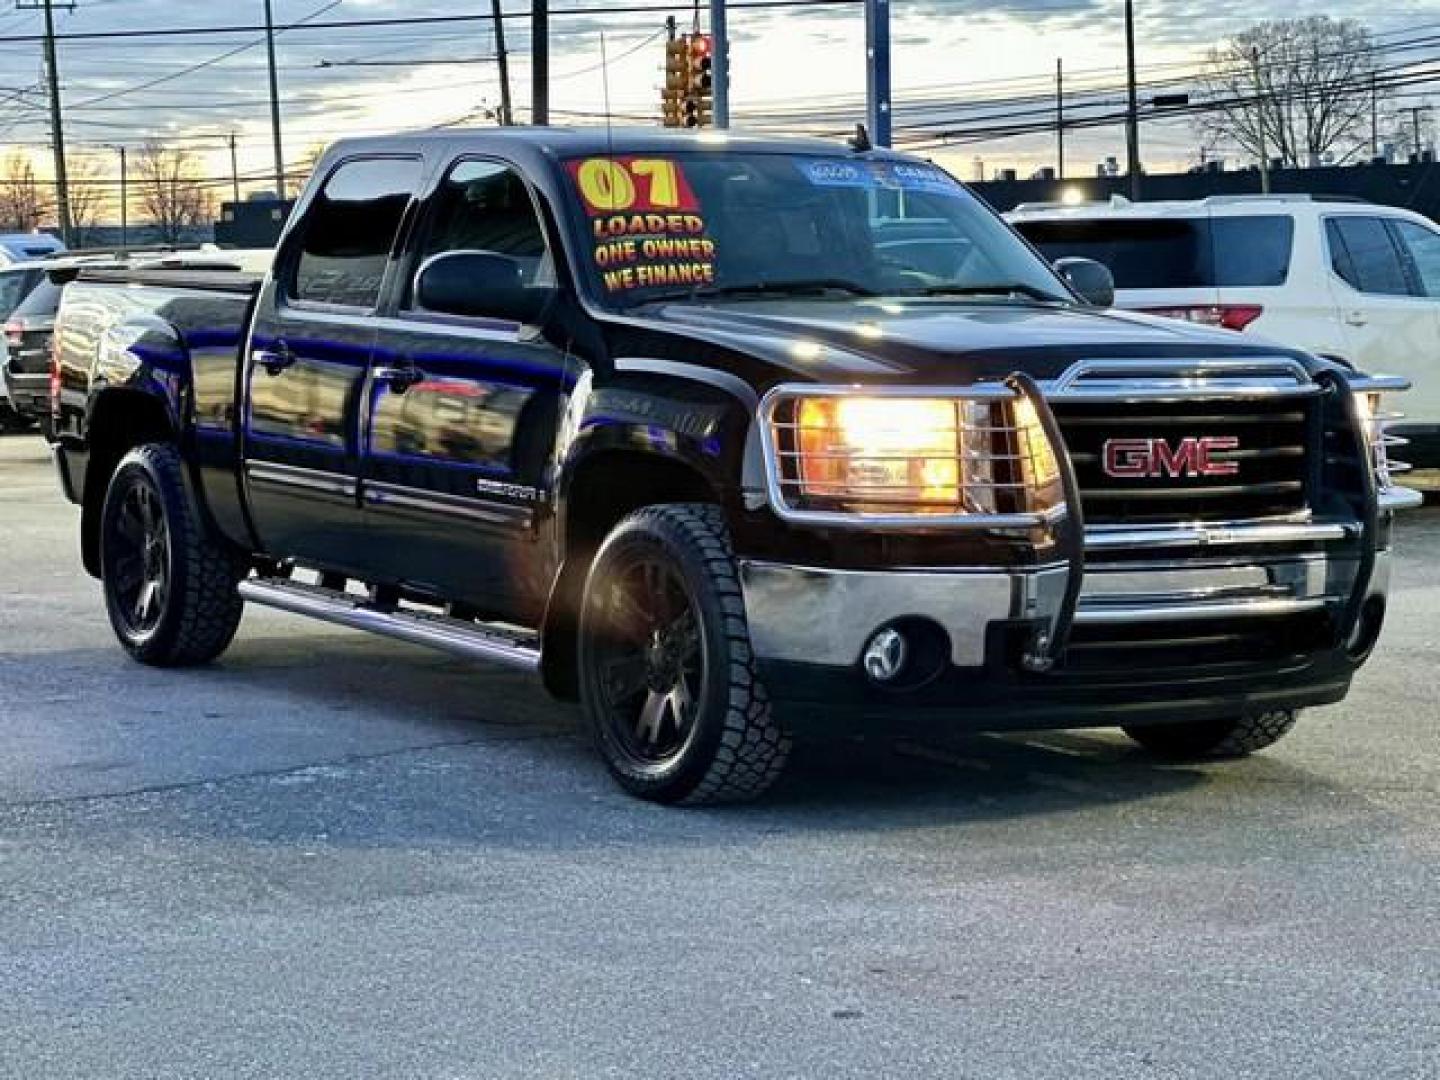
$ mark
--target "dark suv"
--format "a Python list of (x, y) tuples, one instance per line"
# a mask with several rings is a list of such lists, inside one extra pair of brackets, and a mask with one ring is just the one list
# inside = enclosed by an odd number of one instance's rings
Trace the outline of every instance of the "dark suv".
[[(26, 263), (0, 268), (0, 321), (8, 321), (11, 315), (44, 278), (44, 269), (38, 265)], [(8, 366), (8, 335), (0, 338), (0, 430), (28, 427), (30, 422), (21, 418), (12, 407), (4, 382), (3, 373)]]

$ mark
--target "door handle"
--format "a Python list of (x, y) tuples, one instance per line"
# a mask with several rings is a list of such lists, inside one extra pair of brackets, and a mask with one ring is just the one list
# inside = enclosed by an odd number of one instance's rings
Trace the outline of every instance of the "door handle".
[(425, 373), (417, 367), (411, 366), (383, 366), (375, 369), (374, 374), (375, 381), (388, 384), (395, 393), (403, 393), (426, 378)]
[(1352, 311), (1345, 316), (1345, 321), (1348, 325), (1356, 327), (1362, 327), (1368, 324), (1368, 320), (1362, 312)]
[(270, 376), (277, 376), (290, 367), (296, 362), (297, 357), (283, 341), (277, 343), (272, 350), (257, 350), (251, 355), (255, 364), (260, 367)]

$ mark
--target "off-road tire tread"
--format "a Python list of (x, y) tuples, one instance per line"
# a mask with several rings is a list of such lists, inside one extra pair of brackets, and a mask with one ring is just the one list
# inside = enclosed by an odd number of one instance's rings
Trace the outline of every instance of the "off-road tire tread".
[(1299, 714), (1297, 710), (1272, 709), (1229, 720), (1124, 728), (1126, 734), (1148, 750), (1163, 756), (1182, 758), (1239, 758), (1264, 749), (1279, 741), (1295, 726)]
[[(172, 634), (140, 644), (121, 639), (128, 652), (140, 662), (156, 667), (186, 667), (209, 663), (224, 652), (235, 636), (245, 607), (237, 588), (242, 572), (238, 554), (211, 535), (197, 511), (184, 481), (184, 463), (173, 445), (155, 443), (137, 447), (120, 465), (142, 459), (162, 486), (162, 501), (166, 508), (173, 567), (169, 603), (180, 603), (179, 628)], [(185, 509), (181, 515), (169, 513), (176, 504)]]
[(695, 787), (677, 802), (688, 806), (711, 805), (752, 801), (768, 791), (783, 772), (793, 746), (790, 734), (772, 713), (767, 693), (757, 673), (739, 577), (723, 510), (718, 505), (678, 503), (644, 507), (626, 518), (617, 529), (634, 522), (645, 522), (658, 531), (675, 533), (700, 556), (723, 614), (724, 635), (730, 660), (728, 702), (720, 742), (709, 766)]

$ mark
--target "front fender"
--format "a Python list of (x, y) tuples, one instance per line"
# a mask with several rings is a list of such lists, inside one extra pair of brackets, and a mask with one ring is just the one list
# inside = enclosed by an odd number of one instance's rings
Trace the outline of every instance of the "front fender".
[(754, 391), (735, 375), (702, 366), (662, 360), (619, 359), (606, 377), (583, 376), (573, 391), (560, 435), (558, 496), (561, 507), (565, 504), (569, 484), (583, 463), (598, 454), (617, 451), (638, 452), (686, 467), (702, 477), (723, 504), (737, 502), (748, 482), (747, 449), (755, 441), (752, 436), (758, 402)]

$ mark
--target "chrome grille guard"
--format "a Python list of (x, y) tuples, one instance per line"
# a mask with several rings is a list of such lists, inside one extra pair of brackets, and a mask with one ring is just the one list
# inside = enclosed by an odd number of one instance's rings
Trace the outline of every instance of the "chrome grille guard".
[[(771, 509), (786, 520), (826, 527), (869, 529), (964, 528), (1009, 533), (1041, 530), (1053, 543), (1058, 557), (1049, 574), (1040, 575), (1027, 607), (1037, 626), (1022, 656), (1023, 667), (1036, 673), (1050, 670), (1062, 658), (1076, 622), (1091, 624), (1159, 621), (1176, 618), (1278, 615), (1338, 606), (1337, 635), (1344, 642), (1355, 631), (1375, 577), (1381, 519), (1386, 513), (1420, 504), (1418, 494), (1376, 478), (1376, 455), (1384, 429), (1372, 440), (1371, 423), (1362, 412), (1360, 394), (1408, 389), (1404, 379), (1363, 377), (1332, 367), (1312, 376), (1295, 358), (1261, 358), (1083, 360), (1048, 382), (1017, 371), (1002, 380), (961, 388), (925, 387), (779, 387), (761, 403), (760, 420)], [(1051, 402), (1250, 401), (1279, 398), (1315, 398), (1335, 394), (1346, 417), (1356, 459), (1363, 463), (1358, 521), (1316, 522), (1308, 511), (1283, 518), (1087, 528), (1076, 472)], [(844, 393), (1023, 398), (1029, 401), (1056, 453), (1064, 502), (1042, 515), (954, 515), (926, 520), (910, 515), (883, 517), (839, 513), (803, 514), (787, 504), (774, 432), (776, 395)], [(1214, 552), (1243, 545), (1303, 546), (1357, 540), (1358, 564), (1343, 601), (1305, 597), (1289, 601), (1272, 595), (1197, 605), (1194, 595), (1156, 596), (1134, 609), (1100, 596), (1082, 605), (1088, 556), (1131, 550)], [(1161, 556), (1170, 566), (1194, 566), (1194, 557)]]

